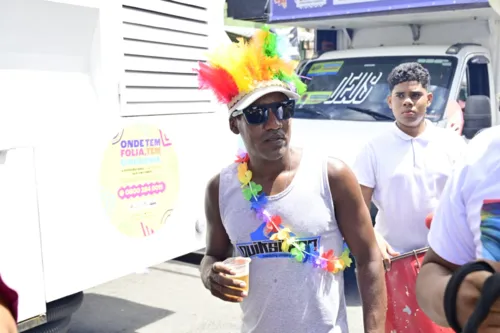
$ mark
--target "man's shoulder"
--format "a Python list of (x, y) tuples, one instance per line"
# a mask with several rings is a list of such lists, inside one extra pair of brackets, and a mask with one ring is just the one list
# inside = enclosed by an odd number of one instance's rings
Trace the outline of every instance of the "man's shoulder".
[(390, 129), (385, 131), (377, 134), (368, 141), (368, 144), (373, 145), (377, 145), (381, 143), (385, 143), (392, 142), (398, 140), (398, 136), (397, 136), (392, 128)]
[(492, 127), (486, 128), (478, 132), (469, 142), (469, 144), (474, 145), (485, 145), (483, 144), (489, 145), (492, 143), (496, 143), (500, 142), (500, 125), (497, 125)]
[(219, 197), (218, 196), (220, 180), (220, 173), (217, 173), (210, 178), (207, 183), (206, 190), (206, 195), (211, 198)]
[(382, 133), (377, 134), (365, 142), (361, 147), (358, 153), (359, 156), (364, 155), (362, 156), (370, 155), (376, 158), (380, 155), (384, 155), (388, 151), (388, 147), (394, 146), (397, 138), (393, 131), (389, 130)]
[(238, 163), (233, 162), (222, 167), (219, 172), (218, 172), (212, 176), (209, 180), (208, 185), (211, 186), (216, 186), (218, 187), (220, 182), (224, 182), (225, 180), (229, 178), (233, 178), (237, 169), (238, 165)]
[(355, 174), (351, 168), (344, 162), (340, 159), (333, 157), (329, 157), (327, 166), (328, 180), (330, 187), (331, 194), (334, 201), (337, 199), (350, 193), (352, 194), (353, 189), (359, 189), (359, 184)]
[(222, 174), (226, 172), (230, 172), (237, 169), (238, 163), (234, 162), (228, 164), (224, 166), (223, 166), (219, 173)]
[(343, 161), (341, 159), (334, 157), (328, 157), (327, 164), (327, 169), (328, 177), (330, 181), (336, 181), (336, 182), (345, 180), (346, 179), (351, 175), (352, 171), (350, 167)]
[(442, 151), (446, 154), (450, 154), (455, 157), (460, 156), (466, 147), (467, 143), (466, 139), (461, 135), (453, 130), (445, 128), (440, 128), (436, 127), (434, 130), (434, 134), (433, 139), (435, 145)]
[(495, 126), (483, 130), (468, 142), (465, 157), (465, 164), (472, 165), (480, 162), (481, 164), (498, 163), (500, 160), (500, 126)]
[(387, 150), (387, 146), (391, 146), (395, 144), (399, 144), (401, 141), (401, 139), (395, 131), (395, 128), (388, 128), (388, 129), (371, 137), (364, 145), (365, 149), (368, 149), (374, 151), (380, 150), (385, 151)]
[(457, 133), (454, 129), (442, 127), (438, 127), (437, 125), (433, 124), (432, 123), (434, 134), (439, 137), (451, 138), (456, 137), (454, 136), (460, 137), (459, 133)]
[(468, 187), (473, 189), (479, 183), (488, 179), (492, 186), (496, 183), (491, 179), (496, 179), (499, 170), (500, 158), (500, 126), (496, 126), (484, 130), (469, 141), (464, 150), (463, 155), (460, 159), (457, 165), (457, 173), (454, 185), (458, 188)]

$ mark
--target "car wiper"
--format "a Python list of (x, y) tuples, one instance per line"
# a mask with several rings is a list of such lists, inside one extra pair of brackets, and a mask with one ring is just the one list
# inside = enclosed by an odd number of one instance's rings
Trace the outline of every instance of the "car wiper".
[(323, 116), (326, 114), (321, 109), (311, 106), (305, 106), (307, 107), (301, 106), (300, 108), (296, 108), (296, 111), (298, 111), (310, 113), (317, 115)]
[(359, 112), (375, 117), (379, 117), (386, 120), (394, 120), (396, 119), (392, 116), (375, 111), (369, 109), (352, 106), (346, 106), (346, 108), (351, 110)]

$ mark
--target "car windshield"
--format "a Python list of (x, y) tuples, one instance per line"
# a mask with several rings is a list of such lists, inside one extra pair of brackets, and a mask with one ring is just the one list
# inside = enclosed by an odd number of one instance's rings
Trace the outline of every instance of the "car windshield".
[(441, 120), (445, 110), (457, 62), (456, 58), (452, 57), (426, 56), (399, 56), (387, 57), (366, 57), (315, 61), (307, 64), (301, 74), (308, 87), (307, 91), (298, 102), (295, 113), (294, 118), (366, 121), (393, 121), (393, 114), (387, 104), (387, 97), (390, 93), (387, 81), (388, 75), (393, 68), (404, 62), (419, 62), (430, 71), (431, 84), (428, 88), (434, 95), (433, 101), (427, 112), (427, 118), (435, 122)]

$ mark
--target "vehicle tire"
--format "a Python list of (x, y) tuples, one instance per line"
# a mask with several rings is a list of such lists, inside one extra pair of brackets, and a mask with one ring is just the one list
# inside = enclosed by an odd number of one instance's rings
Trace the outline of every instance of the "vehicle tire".
[(25, 333), (66, 333), (69, 327), (72, 315), (79, 309), (83, 302), (84, 297), (83, 292), (80, 292), (54, 301), (47, 304), (47, 312), (46, 310), (47, 321), (45, 324), (38, 326), (24, 332)]
[(66, 317), (70, 316), (74, 313), (79, 309), (83, 302), (83, 291), (54, 301), (47, 304), (47, 322), (51, 322), (60, 320)]
[(30, 330), (26, 331), (28, 333), (67, 333), (68, 331), (71, 319), (71, 316), (69, 316), (62, 318), (62, 319), (51, 322), (47, 322), (46, 324), (36, 327)]

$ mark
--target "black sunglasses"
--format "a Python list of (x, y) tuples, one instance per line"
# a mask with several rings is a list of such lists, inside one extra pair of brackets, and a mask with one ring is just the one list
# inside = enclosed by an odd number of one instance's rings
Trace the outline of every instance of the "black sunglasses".
[(253, 125), (257, 125), (266, 123), (269, 117), (269, 109), (273, 112), (276, 117), (280, 121), (289, 119), (294, 116), (295, 104), (295, 100), (287, 100), (287, 101), (264, 104), (252, 106), (246, 108), (242, 110), (237, 110), (232, 113), (232, 118), (243, 114), (248, 124)]

